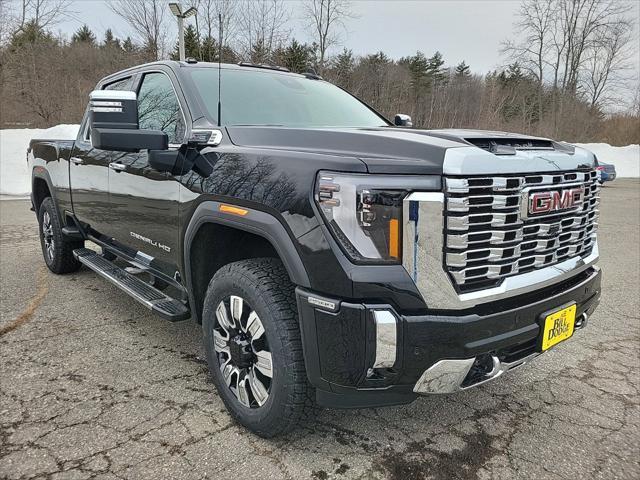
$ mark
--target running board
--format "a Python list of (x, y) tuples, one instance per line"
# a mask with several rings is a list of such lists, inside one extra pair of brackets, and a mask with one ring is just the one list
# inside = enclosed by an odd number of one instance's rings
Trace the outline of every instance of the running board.
[(184, 320), (190, 317), (190, 311), (183, 303), (167, 295), (106, 259), (93, 250), (82, 248), (72, 251), (77, 260), (115, 285), (139, 302), (164, 319), (174, 322)]

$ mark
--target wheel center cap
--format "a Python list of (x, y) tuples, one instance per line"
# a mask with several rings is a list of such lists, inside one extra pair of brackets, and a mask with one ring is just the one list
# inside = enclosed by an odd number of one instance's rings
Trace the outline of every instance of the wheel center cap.
[(240, 335), (236, 335), (229, 341), (229, 347), (232, 361), (238, 368), (247, 368), (253, 364), (253, 355), (249, 339)]

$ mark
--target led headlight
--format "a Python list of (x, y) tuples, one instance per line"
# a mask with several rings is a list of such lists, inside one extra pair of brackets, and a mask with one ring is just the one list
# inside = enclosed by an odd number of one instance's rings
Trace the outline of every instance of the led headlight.
[(327, 224), (338, 242), (351, 259), (357, 262), (384, 263), (401, 263), (402, 232), (402, 201), (410, 191), (421, 187), (434, 188), (436, 182), (430, 177), (402, 176), (389, 176), (362, 174), (350, 174), (322, 171), (318, 174), (315, 194), (317, 203)]

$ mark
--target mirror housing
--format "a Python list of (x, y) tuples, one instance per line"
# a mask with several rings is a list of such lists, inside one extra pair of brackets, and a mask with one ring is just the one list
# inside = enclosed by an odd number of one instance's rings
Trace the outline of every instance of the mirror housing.
[(183, 164), (185, 162), (179, 161), (183, 154), (178, 150), (150, 150), (148, 153), (148, 162), (150, 167), (159, 172), (167, 172), (177, 176), (182, 174)]
[(138, 129), (138, 109), (136, 92), (131, 91), (109, 90), (95, 90), (90, 93), (89, 110), (89, 120), (92, 131), (95, 128), (120, 129)]
[(168, 136), (165, 132), (158, 130), (140, 130), (113, 128), (91, 128), (91, 141), (94, 148), (110, 151), (135, 152), (142, 150), (168, 150)]
[(394, 125), (404, 127), (413, 127), (413, 125), (412, 120), (410, 116), (405, 114), (396, 114), (394, 120)]
[(90, 93), (89, 112), (89, 122), (92, 146), (98, 149), (110, 151), (137, 152), (141, 150), (168, 150), (168, 137), (166, 133), (159, 130), (140, 130), (138, 122), (138, 106), (136, 93), (132, 91), (110, 90), (96, 90)]

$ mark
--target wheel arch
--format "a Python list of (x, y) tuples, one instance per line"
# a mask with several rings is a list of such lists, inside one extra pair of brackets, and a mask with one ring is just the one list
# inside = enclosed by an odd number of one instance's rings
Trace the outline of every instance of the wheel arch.
[(42, 201), (47, 197), (51, 197), (56, 205), (57, 209), (57, 204), (52, 183), (49, 174), (45, 168), (37, 166), (32, 170), (32, 201), (36, 214), (38, 213)]
[[(196, 322), (201, 323), (202, 306), (208, 283), (218, 269), (227, 264), (239, 260), (269, 256), (279, 258), (282, 262), (291, 280), (295, 285), (310, 288), (310, 281), (299, 254), (290, 235), (285, 227), (275, 216), (259, 210), (243, 207), (247, 212), (243, 217), (219, 211), (222, 203), (215, 201), (205, 201), (197, 207), (185, 231), (184, 237), (183, 260), (186, 285), (193, 318)], [(231, 245), (235, 248), (229, 249), (223, 247)], [(215, 251), (222, 246), (221, 251)], [(198, 259), (197, 265), (193, 264)]]

